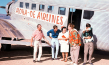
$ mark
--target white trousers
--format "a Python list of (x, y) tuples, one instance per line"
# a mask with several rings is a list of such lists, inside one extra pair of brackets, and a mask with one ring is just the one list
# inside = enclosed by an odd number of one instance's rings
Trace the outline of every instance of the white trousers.
[(36, 60), (36, 56), (37, 54), (38, 48), (39, 50), (38, 59), (37, 60), (41, 60), (40, 59), (42, 54), (42, 46), (41, 41), (34, 41), (34, 51), (33, 56), (33, 60)]
[(54, 58), (54, 53), (55, 51), (54, 52), (55, 46), (56, 44), (56, 49), (55, 58), (57, 58), (59, 47), (59, 43), (58, 38), (52, 38), (51, 45), (52, 43), (52, 48), (51, 46), (52, 50), (52, 58)]

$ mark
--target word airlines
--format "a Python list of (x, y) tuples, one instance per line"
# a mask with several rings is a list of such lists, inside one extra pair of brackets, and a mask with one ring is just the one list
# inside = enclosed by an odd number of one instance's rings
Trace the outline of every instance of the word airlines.
[(22, 15), (36, 19), (41, 20), (52, 23), (62, 25), (64, 24), (67, 18), (67, 17), (61, 15), (57, 15), (48, 13), (42, 12), (31, 10), (20, 8), (17, 7), (15, 11), (16, 14)]

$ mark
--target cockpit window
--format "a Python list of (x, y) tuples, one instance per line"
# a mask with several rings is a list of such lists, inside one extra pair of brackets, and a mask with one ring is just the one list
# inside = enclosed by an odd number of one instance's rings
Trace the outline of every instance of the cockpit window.
[(84, 10), (84, 13), (83, 18), (85, 19), (89, 19), (90, 20), (94, 14), (94, 11), (92, 11)]
[(59, 9), (58, 14), (63, 15), (65, 15), (66, 10), (67, 9), (63, 7), (59, 7)]
[(51, 13), (52, 13), (52, 12), (54, 8), (54, 6), (48, 6), (48, 12)]
[(29, 3), (25, 3), (26, 9), (29, 9)]
[(36, 10), (36, 4), (32, 4), (32, 8), (30, 9), (35, 10)]
[(44, 11), (44, 9), (45, 5), (39, 5), (39, 9), (40, 11)]
[(20, 2), (20, 7), (23, 8), (23, 2)]

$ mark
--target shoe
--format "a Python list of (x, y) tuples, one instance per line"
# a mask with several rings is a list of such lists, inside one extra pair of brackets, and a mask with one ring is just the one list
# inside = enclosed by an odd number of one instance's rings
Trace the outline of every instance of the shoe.
[(56, 58), (55, 58), (55, 60), (60, 60)]
[(70, 64), (73, 64), (73, 62), (70, 62)]
[(93, 65), (93, 63), (88, 63), (91, 65)]
[(84, 65), (86, 65), (86, 63), (81, 64)]
[(37, 62), (40, 62), (40, 59), (37, 59)]
[(37, 62), (40, 62), (40, 60), (37, 60)]
[(35, 62), (37, 61), (33, 60), (34, 63), (37, 63)]
[(54, 60), (54, 58), (50, 59), (53, 60)]
[(77, 65), (75, 62), (73, 65)]

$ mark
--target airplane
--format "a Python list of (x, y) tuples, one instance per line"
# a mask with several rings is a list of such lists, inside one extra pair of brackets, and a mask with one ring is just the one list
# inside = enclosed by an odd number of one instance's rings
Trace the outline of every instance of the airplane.
[[(47, 36), (47, 31), (51, 29), (52, 29), (53, 25), (57, 25), (60, 30), (62, 25), (67, 27), (69, 23), (73, 23), (75, 26), (75, 30), (76, 28), (81, 36), (83, 30), (85, 29), (86, 23), (90, 23), (92, 28), (93, 28), (94, 40), (94, 48), (97, 49), (105, 51), (109, 51), (109, 28), (109, 10), (108, 5), (109, 7), (109, 0), (13, 0), (7, 4), (5, 8), (5, 6), (0, 6), (0, 8), (6, 9), (7, 15), (8, 16), (10, 16), (11, 20), (5, 19), (0, 19), (0, 35), (1, 39), (0, 42), (2, 46), (1, 49), (9, 49), (11, 48), (11, 44), (26, 45), (30, 45), (29, 39), (30, 41), (31, 37), (32, 34), (34, 30), (35, 31), (37, 27), (36, 28), (37, 24), (41, 24), (42, 25), (42, 29), (46, 38), (50, 41), (52, 40)], [(43, 46), (48, 47), (48, 45), (44, 43), (43, 42)], [(83, 47), (83, 44), (82, 45)]]

